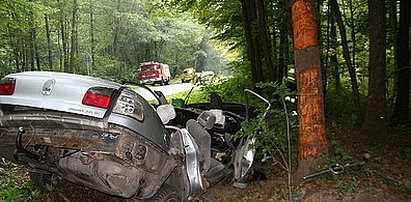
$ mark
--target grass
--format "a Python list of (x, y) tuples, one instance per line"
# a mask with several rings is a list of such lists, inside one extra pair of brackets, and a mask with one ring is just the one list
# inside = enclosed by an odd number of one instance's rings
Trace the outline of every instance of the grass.
[[(186, 104), (195, 103), (208, 102), (210, 101), (209, 96), (210, 95), (206, 93), (201, 90), (201, 88), (194, 88), (190, 95), (188, 100)], [(172, 95), (166, 97), (169, 102), (172, 103), (173, 103), (173, 99), (174, 100), (180, 99), (185, 100), (189, 92), (190, 91), (185, 91)]]
[(3, 163), (0, 163), (0, 201), (4, 201), (6, 202), (11, 201), (15, 202), (24, 201), (29, 201), (41, 196), (41, 192), (32, 184), (27, 175), (27, 171), (20, 166), (7, 161)]

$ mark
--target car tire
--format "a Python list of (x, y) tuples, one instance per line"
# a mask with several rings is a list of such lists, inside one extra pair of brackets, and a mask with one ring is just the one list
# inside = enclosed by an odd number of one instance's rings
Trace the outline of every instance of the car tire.
[(160, 188), (158, 192), (154, 197), (150, 199), (150, 201), (157, 202), (178, 202), (182, 201), (181, 197), (170, 185), (166, 184)]
[(36, 172), (31, 172), (30, 170), (29, 175), (29, 176), (31, 180), (34, 184), (36, 186), (40, 189), (42, 190), (46, 190), (47, 188), (47, 184), (50, 185), (52, 185), (52, 174), (47, 174)]

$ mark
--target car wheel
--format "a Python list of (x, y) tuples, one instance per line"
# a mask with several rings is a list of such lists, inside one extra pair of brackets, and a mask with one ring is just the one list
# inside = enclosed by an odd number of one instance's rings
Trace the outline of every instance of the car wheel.
[(43, 190), (47, 189), (47, 184), (50, 185), (52, 185), (52, 174), (45, 174), (37, 172), (29, 172), (29, 175), (32, 182), (39, 188)]
[(169, 185), (165, 184), (164, 186), (160, 188), (158, 192), (150, 201), (157, 202), (178, 202), (182, 201), (182, 200), (179, 194)]

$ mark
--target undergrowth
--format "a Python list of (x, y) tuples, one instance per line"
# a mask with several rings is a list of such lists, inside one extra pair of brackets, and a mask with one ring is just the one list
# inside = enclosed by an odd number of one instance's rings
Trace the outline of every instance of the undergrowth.
[(11, 201), (15, 202), (24, 201), (30, 201), (41, 196), (41, 192), (36, 188), (34, 184), (29, 181), (26, 176), (23, 175), (24, 171), (22, 171), (21, 167), (13, 163), (7, 161), (3, 163), (0, 162), (0, 201), (4, 201), (6, 202)]

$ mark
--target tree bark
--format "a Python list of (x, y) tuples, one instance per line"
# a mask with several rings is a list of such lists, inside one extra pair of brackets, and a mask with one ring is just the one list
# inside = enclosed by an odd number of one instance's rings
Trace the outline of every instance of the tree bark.
[(252, 30), (253, 49), (255, 58), (255, 62), (256, 76), (257, 81), (256, 83), (263, 81), (264, 81), (264, 76), (262, 66), (262, 48), (259, 44), (260, 40), (258, 33), (257, 19), (256, 0), (247, 0), (249, 12), (250, 19)]
[(299, 166), (295, 176), (297, 177), (297, 182), (301, 181), (303, 176), (309, 173), (310, 169), (318, 165), (321, 161), (319, 155), (327, 149), (327, 139), (325, 133), (325, 123), (324, 110), (323, 91), (321, 81), (320, 52), (318, 45), (318, 30), (315, 15), (314, 5), (312, 1), (304, 0), (295, 0), (292, 5), (292, 19), (295, 59), (298, 96), (299, 132)]
[(243, 22), (244, 32), (247, 44), (247, 57), (250, 62), (251, 74), (253, 82), (253, 83), (257, 83), (258, 81), (256, 69), (255, 54), (254, 49), (252, 27), (251, 17), (249, 6), (249, 0), (241, 0), (242, 6)]
[(290, 22), (289, 17), (289, 7), (285, 5), (285, 1), (280, 1), (279, 6), (282, 10), (280, 14), (282, 18), (280, 18), (283, 23), (281, 23), (280, 28), (280, 38), (279, 53), (278, 64), (279, 62), (277, 77), (277, 81), (281, 82), (284, 77), (287, 78), (288, 74), (288, 70), (287, 65), (289, 61), (288, 60), (289, 56), (288, 55), (289, 50), (288, 43), (288, 34), (289, 34), (288, 30)]
[(330, 57), (330, 64), (332, 67), (332, 76), (334, 79), (336, 89), (337, 88), (341, 88), (341, 82), (339, 68), (338, 64), (337, 51), (336, 52), (337, 46), (336, 48), (337, 40), (337, 32), (335, 24), (335, 22), (332, 18), (331, 21), (331, 28), (330, 33), (331, 31), (331, 37), (330, 37), (332, 41), (333, 47), (332, 47), (334, 51), (332, 53)]
[(268, 76), (267, 80), (275, 82), (276, 80), (278, 83), (278, 78), (276, 78), (275, 71), (272, 59), (272, 50), (271, 41), (268, 30), (267, 29), (267, 22), (266, 18), (267, 18), (265, 9), (265, 0), (255, 0), (256, 4), (257, 17), (258, 25), (258, 30), (260, 41), (259, 45), (262, 47), (262, 53), (263, 51), (262, 58), (262, 62), (267, 70)]
[(349, 0), (349, 6), (351, 22), (350, 28), (351, 26), (351, 32), (352, 50), (352, 65), (355, 70), (356, 66), (356, 40), (355, 23), (355, 16), (353, 4), (353, 0)]
[(394, 123), (401, 123), (399, 124), (409, 123), (410, 120), (409, 115), (410, 110), (409, 106), (410, 88), (410, 49), (409, 45), (410, 37), (409, 39), (410, 19), (410, 0), (400, 0), (400, 15), (398, 32), (396, 45), (397, 49), (395, 56), (396, 64), (396, 83), (395, 98), (394, 109), (392, 119)]
[(343, 48), (343, 56), (346, 62), (350, 77), (352, 92), (353, 90), (353, 101), (357, 124), (361, 122), (362, 116), (361, 110), (359, 93), (355, 67), (352, 65), (348, 44), (346, 37), (346, 31), (342, 18), (340, 10), (338, 5), (337, 0), (330, 0), (330, 3), (333, 14), (334, 12), (335, 19), (339, 28), (340, 33), (341, 37), (341, 44)]
[(322, 76), (324, 93), (324, 97), (326, 97), (327, 92), (328, 78), (327, 79), (330, 63), (330, 41), (330, 29), (331, 19), (330, 6), (327, 6), (327, 19), (326, 34), (325, 39), (326, 37), (326, 51), (325, 62), (322, 71)]
[(369, 73), (367, 105), (367, 109), (365, 118), (361, 132), (364, 138), (368, 140), (377, 140), (382, 137), (386, 133), (387, 129), (385, 109), (385, 105), (386, 101), (385, 97), (386, 93), (386, 86), (385, 84), (386, 74), (385, 70), (386, 66), (386, 50), (385, 19), (385, 0), (368, 0), (369, 16), (370, 45), (369, 54), (369, 65), (368, 69)]

